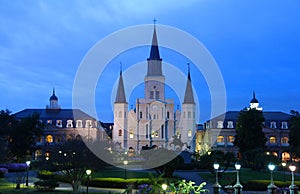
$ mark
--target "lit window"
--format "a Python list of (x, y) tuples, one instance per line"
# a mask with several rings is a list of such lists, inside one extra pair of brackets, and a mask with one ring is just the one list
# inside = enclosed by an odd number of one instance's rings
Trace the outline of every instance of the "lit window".
[(217, 139), (217, 144), (220, 145), (224, 145), (224, 136), (218, 136)]
[(227, 124), (227, 128), (233, 128), (233, 121), (228, 121)]
[(76, 123), (76, 127), (78, 128), (82, 128), (82, 120), (77, 120)]
[(217, 124), (217, 128), (223, 128), (223, 121), (218, 121)]
[(288, 129), (288, 127), (287, 122), (282, 122), (282, 124), (281, 128), (284, 129)]
[(188, 135), (187, 133), (188, 137), (192, 137), (192, 130), (188, 130)]
[(289, 145), (289, 141), (288, 137), (282, 137), (281, 140), (281, 144), (283, 145), (287, 145), (285, 146)]
[(52, 143), (53, 141), (53, 136), (51, 135), (47, 135), (46, 138), (46, 142), (48, 143)]
[(129, 134), (129, 138), (134, 138), (134, 135), (133, 130), (130, 130)]
[(73, 126), (73, 121), (71, 120), (67, 120), (67, 126), (68, 128), (72, 128)]
[(276, 122), (271, 122), (270, 124), (270, 128), (276, 128)]
[(276, 142), (276, 137), (272, 136), (269, 138), (269, 143), (271, 144), (275, 144)]
[(56, 126), (61, 127), (62, 127), (62, 120), (57, 120), (56, 122)]
[(117, 135), (122, 136), (122, 130), (120, 128), (118, 132), (120, 133)]
[(47, 124), (51, 125), (52, 124), (52, 120), (47, 120)]
[(227, 139), (227, 145), (233, 145), (234, 139), (235, 139), (234, 136), (228, 136)]

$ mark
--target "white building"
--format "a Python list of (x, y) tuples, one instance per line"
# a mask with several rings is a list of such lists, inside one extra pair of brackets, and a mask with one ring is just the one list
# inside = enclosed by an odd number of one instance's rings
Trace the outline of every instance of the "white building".
[(154, 29), (150, 54), (148, 59), (147, 72), (144, 79), (144, 97), (136, 99), (135, 108), (129, 110), (127, 99), (125, 94), (123, 77), (121, 70), (120, 74), (116, 98), (114, 104), (114, 125), (112, 135), (112, 139), (116, 149), (124, 150), (133, 149), (137, 151), (141, 150), (142, 146), (156, 146), (176, 150), (182, 150), (189, 149), (189, 151), (194, 151), (195, 145), (194, 140), (194, 136), (196, 132), (196, 127), (195, 104), (191, 82), (190, 72), (189, 68), (184, 96), (184, 101), (181, 106), (181, 112), (179, 109), (175, 110), (174, 105), (174, 100), (166, 98), (165, 89), (165, 79), (169, 79), (163, 75), (162, 68), (162, 60), (160, 56), (155, 25)]

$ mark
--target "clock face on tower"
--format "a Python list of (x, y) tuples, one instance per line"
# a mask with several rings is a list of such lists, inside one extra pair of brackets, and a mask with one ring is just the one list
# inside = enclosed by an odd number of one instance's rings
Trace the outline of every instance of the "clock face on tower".
[(156, 112), (157, 110), (158, 112), (158, 106), (155, 104), (151, 106), (152, 111)]

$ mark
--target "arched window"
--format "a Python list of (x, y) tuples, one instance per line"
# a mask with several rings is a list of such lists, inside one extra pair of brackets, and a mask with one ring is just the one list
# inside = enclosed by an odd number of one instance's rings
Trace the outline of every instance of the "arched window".
[(188, 130), (188, 134), (187, 135), (188, 137), (192, 137), (192, 130)]
[(287, 152), (283, 152), (282, 155), (282, 160), (285, 161), (289, 161), (290, 159), (290, 154)]
[(288, 146), (289, 144), (289, 138), (287, 137), (283, 137), (282, 136), (281, 141), (282, 146)]
[(129, 138), (132, 138), (130, 139), (134, 138), (134, 134), (133, 130), (130, 130), (129, 133)]
[(77, 120), (76, 123), (76, 128), (82, 128), (82, 120)]
[(118, 134), (120, 136), (122, 136), (122, 129), (119, 129)]
[(53, 141), (53, 136), (51, 135), (47, 135), (46, 138), (46, 142), (48, 143), (52, 143)]
[(234, 136), (228, 136), (227, 139), (227, 145), (228, 145), (232, 146), (235, 139)]
[(73, 126), (73, 121), (71, 120), (67, 120), (67, 128), (72, 128)]
[(272, 136), (269, 138), (269, 143), (272, 144), (276, 144), (276, 137)]
[(224, 145), (225, 144), (224, 140), (224, 136), (221, 136), (221, 135), (217, 137), (217, 145)]

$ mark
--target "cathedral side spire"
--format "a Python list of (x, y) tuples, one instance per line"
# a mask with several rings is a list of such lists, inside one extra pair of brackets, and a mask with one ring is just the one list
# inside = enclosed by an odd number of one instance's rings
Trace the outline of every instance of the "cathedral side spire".
[(190, 69), (190, 65), (188, 62), (188, 77), (186, 85), (184, 100), (183, 104), (193, 104), (195, 103), (194, 99), (192, 86), (191, 82)]
[(120, 71), (120, 74), (118, 86), (117, 93), (115, 101), (115, 103), (127, 103), (126, 100), (125, 91), (124, 86), (122, 72), (122, 68)]

